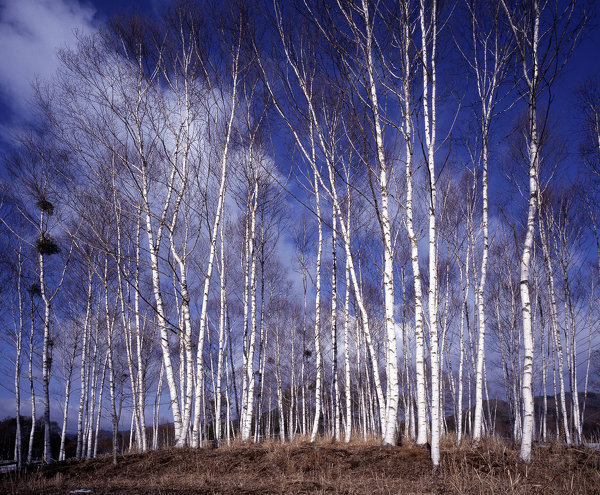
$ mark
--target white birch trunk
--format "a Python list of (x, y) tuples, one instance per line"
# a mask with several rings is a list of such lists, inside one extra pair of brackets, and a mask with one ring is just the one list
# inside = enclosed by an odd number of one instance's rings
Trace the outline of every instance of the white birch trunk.
[(204, 281), (202, 305), (196, 364), (196, 393), (194, 405), (195, 410), (192, 440), (192, 446), (198, 447), (200, 442), (201, 392), (203, 385), (203, 353), (205, 332), (207, 323), (208, 301), (209, 290), (217, 243), (217, 237), (224, 210), (227, 165), (229, 153), (229, 148), (237, 101), (238, 67), (240, 48), (238, 44), (233, 63), (233, 82), (230, 113), (228, 119), (224, 144), (221, 157), (221, 169), (218, 202), (210, 239), (210, 249), (208, 265)]
[(337, 229), (335, 207), (332, 207), (332, 258), (331, 299), (331, 323), (332, 357), (333, 402), (334, 400), (333, 409), (334, 418), (333, 425), (333, 436), (337, 442), (341, 439), (341, 434), (340, 402), (339, 393), (338, 365), (337, 309), (337, 258), (336, 254), (337, 246)]
[(105, 320), (107, 336), (107, 363), (109, 378), (109, 392), (111, 412), (112, 434), (112, 448), (113, 464), (117, 465), (118, 435), (118, 420), (116, 402), (116, 385), (114, 351), (114, 318), (110, 313), (109, 298), (108, 275), (108, 257), (105, 257), (104, 270), (104, 286)]
[(222, 399), (221, 394), (224, 356), (225, 336), (224, 337), (227, 310), (226, 307), (226, 274), (225, 251), (225, 245), (223, 231), (223, 222), (220, 229), (220, 307), (219, 326), (218, 343), (217, 366), (217, 371), (215, 393), (215, 438), (218, 444), (221, 438), (221, 417)]
[[(182, 433), (182, 422), (177, 387), (175, 379), (171, 357), (169, 342), (169, 338), (160, 283), (160, 273), (158, 261), (158, 244), (160, 240), (160, 228), (155, 242), (152, 224), (152, 219), (150, 211), (150, 206), (146, 198), (146, 206), (145, 210), (146, 222), (146, 231), (151, 262), (152, 284), (160, 333), (160, 344), (162, 352), (165, 374), (169, 390), (175, 431), (175, 436), (178, 440)], [(146, 179), (144, 179), (144, 197), (148, 198)]]
[(88, 266), (87, 295), (86, 314), (84, 322), (83, 333), (83, 338), (81, 351), (80, 374), (80, 396), (78, 412), (77, 427), (77, 435), (76, 458), (81, 459), (84, 454), (83, 448), (84, 438), (83, 424), (85, 404), (86, 404), (89, 391), (88, 383), (89, 379), (88, 375), (89, 371), (88, 358), (88, 354), (90, 327), (92, 304), (92, 278), (93, 274), (91, 266), (91, 258)]
[[(404, 101), (403, 114), (403, 124), (402, 128), (405, 142), (405, 161), (406, 201), (405, 205), (406, 227), (411, 249), (411, 268), (412, 266), (415, 304), (415, 348), (416, 370), (417, 427), (416, 441), (417, 445), (425, 445), (427, 441), (427, 409), (425, 388), (423, 300), (419, 260), (418, 238), (414, 231), (413, 214), (413, 183), (412, 174), (413, 146), (413, 120), (411, 105), (411, 92), (410, 79), (407, 73), (403, 79), (403, 97)], [(402, 52), (404, 63), (404, 70), (408, 72), (411, 67), (409, 49), (410, 32), (408, 23), (405, 19), (403, 30), (403, 38)], [(409, 14), (404, 11), (404, 18)], [(406, 3), (402, 7), (406, 9)]]
[(255, 377), (254, 368), (254, 357), (256, 342), (256, 326), (257, 322), (256, 311), (256, 268), (257, 260), (256, 237), (256, 213), (258, 198), (258, 180), (255, 178), (253, 191), (249, 199), (250, 208), (248, 222), (249, 222), (248, 233), (247, 256), (249, 261), (248, 288), (249, 292), (247, 298), (247, 302), (249, 305), (247, 310), (248, 318), (247, 317), (249, 335), (248, 336), (247, 351), (244, 362), (244, 375), (242, 397), (242, 413), (241, 436), (242, 441), (246, 442), (250, 439), (254, 404)]
[[(108, 350), (107, 352), (101, 368), (100, 374), (101, 378), (99, 390), (98, 394), (97, 409), (97, 414), (95, 424), (95, 429), (93, 447), (93, 452), (91, 457), (95, 458), (97, 457), (99, 436), (98, 437), (99, 432), (102, 413), (103, 394), (104, 390), (106, 375), (106, 370), (108, 365), (109, 355)], [(91, 441), (90, 444), (91, 447)]]
[(44, 412), (43, 416), (44, 422), (44, 440), (43, 461), (47, 463), (51, 463), (52, 459), (50, 439), (50, 408), (49, 385), (52, 357), (51, 358), (52, 346), (50, 335), (51, 301), (46, 285), (44, 255), (40, 252), (38, 255), (40, 288), (42, 299), (44, 303), (43, 332), (42, 369), (43, 400)]
[[(349, 341), (350, 319), (349, 305), (350, 301), (350, 273), (348, 256), (346, 258), (346, 266), (345, 273), (346, 273), (344, 313), (344, 337), (345, 391), (345, 415), (346, 419), (345, 426), (345, 433), (344, 440), (347, 444), (350, 441), (352, 433), (352, 397), (350, 365), (350, 345)], [(348, 212), (350, 208), (348, 204)]]
[(69, 361), (67, 364), (67, 371), (65, 387), (65, 400), (63, 413), (63, 417), (60, 440), (59, 461), (65, 461), (65, 445), (68, 413), (71, 390), (71, 384), (73, 368), (76, 355), (78, 351), (77, 341), (77, 337), (76, 335), (74, 345), (73, 352), (69, 357)]
[(31, 406), (31, 425), (28, 448), (27, 464), (31, 464), (32, 460), (34, 435), (36, 427), (36, 396), (35, 391), (33, 370), (34, 346), (35, 315), (34, 306), (34, 298), (33, 286), (30, 290), (31, 310), (31, 326), (29, 338), (28, 369), (28, 373), (30, 386)]
[(310, 441), (315, 442), (318, 433), (322, 409), (322, 366), (321, 343), (320, 331), (321, 323), (320, 319), (321, 313), (321, 265), (323, 238), (321, 209), (320, 202), (320, 196), (316, 166), (313, 166), (314, 177), (313, 178), (313, 189), (316, 205), (316, 211), (318, 226), (318, 240), (316, 264), (315, 285), (315, 312), (314, 339), (316, 362), (315, 395), (315, 416), (313, 422)]
[(364, 53), (366, 57), (366, 70), (368, 78), (368, 90), (375, 132), (376, 146), (379, 165), (379, 191), (381, 203), (379, 218), (382, 234), (384, 257), (383, 283), (384, 289), (384, 304), (386, 331), (386, 364), (387, 386), (387, 399), (385, 403), (385, 419), (382, 424), (383, 438), (382, 445), (396, 445), (396, 435), (397, 413), (399, 394), (396, 332), (394, 314), (394, 283), (393, 254), (388, 200), (388, 172), (384, 147), (383, 134), (380, 120), (377, 90), (372, 48), (373, 41), (372, 22), (369, 13), (367, 0), (362, 0), (362, 13), (365, 25), (365, 40)]
[(157, 388), (153, 410), (153, 425), (152, 448), (153, 450), (157, 450), (159, 447), (159, 425), (160, 417), (159, 419), (160, 409), (160, 399), (162, 391), (163, 380), (164, 374), (164, 363), (161, 362), (161, 366), (159, 374), (159, 378)]
[(279, 319), (278, 317), (275, 326), (276, 350), (277, 350), (276, 373), (277, 403), (279, 418), (279, 433), (280, 441), (283, 445), (285, 441), (285, 420), (284, 413), (283, 392), (281, 370), (281, 359), (280, 330)]
[[(502, 24), (499, 18), (500, 4), (494, 4), (490, 6), (486, 4), (483, 11), (479, 10), (476, 2), (468, 5), (471, 15), (473, 52), (472, 59), (468, 62), (475, 72), (478, 95), (481, 105), (480, 128), (481, 132), (482, 190), (482, 212), (481, 227), (483, 234), (483, 248), (479, 283), (476, 289), (476, 301), (479, 331), (475, 384), (476, 394), (473, 439), (475, 443), (479, 442), (482, 432), (483, 393), (486, 325), (485, 310), (485, 292), (489, 251), (488, 190), (489, 134), (495, 107), (498, 101), (498, 90), (504, 79), (514, 43), (503, 40), (501, 29)], [(486, 23), (485, 15), (490, 16), (491, 26)], [(478, 18), (480, 11), (484, 17)]]
[(479, 284), (477, 288), (477, 303), (479, 334), (477, 352), (475, 395), (475, 410), (473, 440), (476, 443), (480, 441), (482, 433), (483, 389), (483, 370), (485, 355), (485, 338), (486, 326), (484, 302), (485, 288), (489, 247), (488, 202), (488, 182), (487, 178), (488, 162), (488, 129), (489, 125), (487, 121), (486, 109), (484, 105), (484, 121), (482, 124), (482, 137), (483, 141), (482, 156), (483, 165), (482, 180), (482, 218), (481, 222), (483, 233), (483, 248), (481, 268)]
[[(532, 65), (529, 83), (529, 137), (528, 147), (529, 169), (529, 201), (526, 231), (520, 263), (520, 289), (524, 352), (522, 385), (523, 417), (522, 436), (520, 458), (526, 462), (530, 462), (534, 425), (534, 411), (532, 381), (533, 376), (533, 334), (531, 324), (531, 309), (529, 277), (531, 251), (534, 239), (537, 198), (539, 151), (538, 147), (537, 116), (538, 52), (538, 37), (540, 14), (538, 2), (534, 0), (533, 36), (531, 45)], [(523, 61), (524, 77), (528, 77), (525, 61)]]
[(141, 436), (142, 453), (148, 450), (145, 415), (146, 401), (146, 385), (145, 378), (146, 372), (144, 365), (142, 354), (144, 339), (142, 333), (142, 327), (140, 321), (140, 266), (141, 234), (142, 230), (141, 225), (141, 212), (138, 212), (137, 219), (135, 259), (136, 265), (134, 283), (134, 313), (136, 333), (136, 354), (138, 375), (137, 376), (138, 399), (137, 408), (137, 414)]
[(22, 465), (22, 450), (21, 427), (21, 359), (23, 338), (24, 320), (24, 310), (22, 288), (21, 289), (22, 279), (22, 245), (19, 243), (17, 254), (17, 282), (18, 312), (18, 320), (15, 338), (15, 345), (16, 349), (14, 382), (15, 390), (16, 423), (14, 459), (17, 465), (17, 469), (20, 469)]
[[(88, 411), (88, 415), (86, 419), (86, 428), (84, 431), (84, 438), (87, 443), (87, 449), (83, 445), (82, 452), (82, 457), (85, 450), (85, 457), (89, 458), (92, 457), (93, 439), (94, 430), (93, 430), (96, 402), (96, 393), (99, 376), (98, 374), (99, 344), (99, 329), (96, 321), (96, 327), (93, 350), (90, 356), (93, 356), (93, 361), (92, 366), (88, 380), (88, 384), (91, 382), (89, 402), (91, 406)], [(97, 312), (99, 314), (99, 306)]]
[[(429, 174), (430, 197), (429, 202), (429, 285), (428, 298), (430, 345), (431, 377), (431, 456), (434, 468), (439, 468), (440, 458), (439, 444), (440, 440), (440, 385), (437, 301), (438, 283), (437, 269), (436, 222), (436, 178), (434, 157), (436, 140), (436, 60), (437, 38), (437, 2), (434, 0), (428, 11), (431, 16), (430, 25), (426, 27), (426, 15), (425, 1), (421, 0), (419, 14), (421, 33), (421, 44), (423, 83), (423, 114), (427, 156), (426, 158)], [(433, 35), (430, 43), (426, 37), (430, 29)], [(431, 43), (431, 54), (429, 57), (427, 49)]]
[[(570, 431), (568, 424), (568, 418), (564, 378), (564, 356), (562, 343), (559, 326), (555, 287), (554, 282), (554, 272), (551, 258), (546, 230), (540, 209), (538, 220), (539, 231), (546, 272), (548, 291), (550, 300), (551, 330), (554, 347), (558, 363), (558, 372), (560, 400), (560, 413), (562, 420), (567, 446), (572, 443)], [(541, 193), (538, 188), (538, 209), (541, 205)], [(556, 409), (557, 419), (559, 414), (557, 405), (555, 405)]]

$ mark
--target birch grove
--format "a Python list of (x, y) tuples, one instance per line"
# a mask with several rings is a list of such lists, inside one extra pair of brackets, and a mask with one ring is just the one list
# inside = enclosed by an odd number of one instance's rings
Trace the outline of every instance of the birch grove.
[[(577, 0), (514, 2), (507, 0), (474, 1), (398, 0), (227, 2), (220, 6), (189, 0), (164, 6), (154, 15), (122, 15), (59, 52), (56, 74), (36, 88), (37, 123), (21, 133), (6, 158), (0, 198), (1, 273), (5, 300), (3, 345), (15, 399), (16, 429), (13, 450), (16, 464), (111, 455), (171, 446), (196, 448), (269, 439), (348, 442), (376, 437), (387, 448), (407, 442), (429, 447), (434, 471), (441, 467), (444, 436), (479, 445), (486, 436), (507, 436), (521, 443), (521, 458), (529, 463), (535, 440), (582, 444), (596, 386), (593, 363), (598, 348), (598, 285), (600, 270), (598, 157), (600, 146), (598, 87), (593, 80), (575, 82), (568, 70), (589, 14)], [(569, 91), (582, 111), (575, 117), (585, 132), (574, 138), (555, 115), (555, 100), (569, 104)]]

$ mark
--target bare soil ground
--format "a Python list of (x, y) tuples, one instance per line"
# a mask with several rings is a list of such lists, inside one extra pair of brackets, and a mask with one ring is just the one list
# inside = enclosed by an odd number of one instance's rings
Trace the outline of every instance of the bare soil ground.
[(298, 441), (287, 444), (268, 442), (256, 445), (241, 445), (223, 446), (217, 449), (173, 449), (120, 456), (116, 467), (109, 456), (85, 461), (68, 461), (22, 472), (2, 475), (0, 479), (0, 493), (66, 494), (76, 490), (86, 490), (94, 494), (164, 494), (187, 493), (212, 494), (304, 494), (308, 493), (361, 494), (497, 493), (534, 494), (600, 493), (600, 453), (583, 447), (571, 448), (555, 444), (535, 448), (531, 464), (527, 465), (519, 461), (517, 448), (499, 440), (487, 440), (476, 449), (446, 441), (442, 450), (442, 467), (438, 473), (433, 473), (427, 449), (410, 445), (383, 448), (374, 441), (337, 444), (324, 441), (314, 444)]

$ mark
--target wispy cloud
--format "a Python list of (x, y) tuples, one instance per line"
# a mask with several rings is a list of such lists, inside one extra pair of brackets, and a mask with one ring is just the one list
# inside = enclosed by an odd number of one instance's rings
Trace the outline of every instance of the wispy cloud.
[(57, 50), (61, 48), (75, 43), (75, 31), (89, 32), (94, 29), (96, 9), (88, 4), (82, 4), (75, 0), (0, 0), (0, 77), (0, 96), (3, 105), (10, 111), (11, 115), (3, 115), (3, 120), (23, 121), (33, 94), (31, 83), (37, 77), (44, 79), (50, 77), (57, 67)]

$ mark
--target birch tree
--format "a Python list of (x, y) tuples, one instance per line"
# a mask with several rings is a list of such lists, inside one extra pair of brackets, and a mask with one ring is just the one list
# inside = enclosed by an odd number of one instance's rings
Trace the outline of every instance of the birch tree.
[(424, 325), (423, 292), (422, 287), (418, 245), (419, 239), (415, 229), (413, 192), (414, 188), (414, 144), (415, 132), (414, 125), (415, 111), (413, 100), (413, 74), (417, 63), (413, 50), (414, 42), (413, 38), (416, 27), (412, 2), (404, 0), (400, 5), (400, 11), (398, 22), (400, 27), (395, 37), (400, 52), (398, 66), (392, 68), (401, 74), (401, 88), (397, 90), (392, 89), (398, 98), (402, 114), (402, 120), (399, 129), (404, 141), (405, 147), (404, 151), (406, 199), (404, 204), (405, 210), (405, 223), (410, 246), (410, 255), (413, 279), (415, 323), (416, 390), (417, 410), (417, 430), (416, 441), (418, 445), (425, 445), (427, 441), (428, 422), (425, 386)]
[(580, 34), (586, 14), (578, 12), (579, 5), (574, 1), (567, 2), (563, 5), (555, 2), (540, 2), (536, 0), (526, 6), (514, 5), (506, 0), (500, 0), (514, 38), (521, 65), (522, 94), (528, 106), (528, 129), (527, 133), (529, 184), (527, 223), (520, 260), (520, 291), (524, 354), (522, 389), (523, 403), (523, 428), (520, 457), (528, 463), (531, 459), (531, 451), (533, 435), (534, 412), (532, 380), (533, 366), (533, 338), (530, 289), (530, 261), (535, 232), (535, 222), (537, 210), (537, 198), (539, 186), (539, 149), (541, 136), (545, 129), (539, 129), (539, 101), (544, 90), (548, 90), (554, 79), (569, 57)]
[[(229, 105), (223, 105), (222, 109), (226, 118), (225, 134), (220, 149), (220, 175), (217, 204), (210, 236), (210, 253), (204, 283), (198, 342), (196, 365), (196, 392), (194, 406), (194, 427), (192, 441), (192, 446), (198, 446), (200, 442), (200, 407), (203, 372), (203, 365), (202, 358), (206, 326), (208, 295), (217, 246), (219, 227), (223, 214), (230, 142), (233, 131), (234, 120), (238, 98), (238, 85), (240, 77), (241, 67), (240, 55), (244, 33), (244, 27), (247, 23), (243, 10), (237, 11), (234, 8), (235, 22), (232, 35), (224, 38), (226, 44), (224, 48), (226, 55), (227, 73), (230, 77), (230, 81), (223, 81), (219, 88), (221, 103), (229, 100)], [(227, 93), (228, 99), (224, 98)]]
[[(386, 360), (387, 394), (385, 402), (385, 413), (382, 423), (384, 445), (394, 445), (396, 441), (396, 430), (399, 394), (396, 331), (394, 312), (394, 277), (392, 235), (389, 207), (389, 185), (391, 170), (386, 158), (383, 127), (380, 115), (381, 111), (377, 85), (375, 54), (377, 43), (374, 32), (377, 20), (377, 13), (371, 11), (368, 0), (363, 0), (360, 5), (346, 7), (338, 2), (338, 6), (342, 14), (354, 36), (354, 42), (362, 57), (363, 67), (351, 68), (360, 75), (359, 83), (363, 88), (369, 103), (369, 115), (375, 140), (378, 177), (377, 190), (379, 202), (377, 213), (382, 239), (384, 264), (383, 271), (384, 305), (386, 336)], [(357, 12), (360, 22), (353, 16), (353, 11)]]
[(475, 2), (466, 1), (471, 20), (471, 55), (463, 54), (476, 79), (477, 97), (480, 108), (476, 112), (479, 121), (479, 125), (482, 195), (482, 212), (481, 227), (483, 238), (483, 247), (479, 280), (476, 292), (478, 331), (477, 357), (475, 382), (475, 415), (473, 429), (473, 441), (477, 443), (481, 439), (482, 429), (483, 394), (483, 367), (485, 356), (486, 317), (485, 310), (485, 290), (489, 252), (488, 187), (488, 166), (490, 158), (490, 136), (492, 120), (497, 116), (497, 106), (504, 96), (501, 92), (502, 86), (506, 78), (513, 51), (513, 42), (506, 31), (501, 20), (501, 7), (499, 3), (479, 7)]
[(438, 8), (436, 0), (427, 8), (425, 0), (420, 0), (419, 17), (421, 33), (421, 57), (423, 84), (423, 96), (422, 100), (425, 143), (425, 160), (429, 175), (429, 223), (428, 234), (429, 256), (429, 278), (428, 301), (431, 373), (431, 456), (434, 469), (439, 468), (440, 458), (439, 444), (440, 440), (440, 388), (438, 318), (438, 304), (437, 239), (436, 215), (437, 203), (437, 178), (435, 164), (437, 113), (437, 81), (436, 60), (438, 27), (437, 22)]

